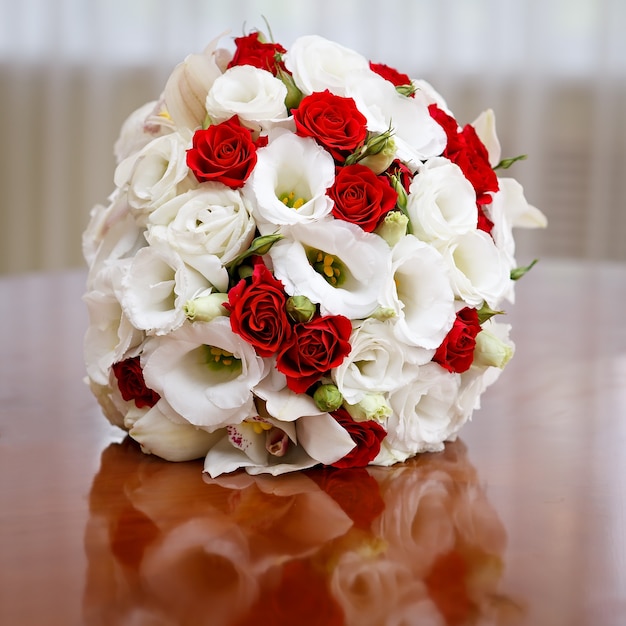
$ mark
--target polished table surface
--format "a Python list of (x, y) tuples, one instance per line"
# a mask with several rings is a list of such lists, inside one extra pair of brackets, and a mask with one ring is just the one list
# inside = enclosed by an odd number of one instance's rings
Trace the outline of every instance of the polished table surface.
[(87, 318), (81, 298), (85, 276), (81, 271), (0, 278), (0, 625), (253, 625), (412, 625), (520, 624), (536, 626), (626, 625), (626, 265), (543, 260), (518, 283), (516, 305), (508, 307), (517, 353), (498, 381), (483, 397), (482, 407), (443, 453), (424, 455), (398, 467), (363, 470), (315, 470), (293, 476), (253, 479), (242, 473), (212, 482), (202, 475), (202, 462), (172, 464), (142, 454), (120, 431), (108, 425), (83, 381), (82, 340)]

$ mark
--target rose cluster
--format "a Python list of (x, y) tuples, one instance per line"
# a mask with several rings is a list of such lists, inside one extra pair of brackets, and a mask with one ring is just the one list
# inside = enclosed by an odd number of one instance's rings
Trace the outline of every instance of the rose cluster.
[(281, 473), (321, 465), (348, 467), (394, 464), (423, 451), (440, 450), (470, 417), (484, 389), (495, 380), (513, 352), (508, 326), (496, 321), (503, 300), (513, 302), (514, 282), (530, 267), (516, 267), (513, 227), (544, 227), (545, 216), (526, 202), (521, 186), (513, 179), (496, 175), (517, 159), (501, 160), (493, 113), (486, 110), (473, 124), (459, 125), (443, 99), (431, 85), (318, 36), (299, 37), (288, 50), (255, 31), (234, 40), (234, 53), (213, 43), (175, 67), (160, 98), (136, 110), (124, 124), (116, 146), (115, 188), (106, 205), (95, 206), (82, 243), (89, 270), (85, 298), (90, 321), (84, 343), (88, 380), (108, 419), (128, 432), (145, 451), (173, 461), (205, 457), (205, 469), (212, 477), (244, 467), (249, 473)]

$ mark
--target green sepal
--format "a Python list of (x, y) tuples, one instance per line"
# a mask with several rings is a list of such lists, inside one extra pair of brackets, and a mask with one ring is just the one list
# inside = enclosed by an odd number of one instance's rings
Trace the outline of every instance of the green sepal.
[(484, 301), (480, 309), (477, 310), (479, 322), (481, 325), (488, 320), (494, 316), (497, 315), (505, 314), (505, 312), (500, 310), (494, 310), (489, 307)]
[(528, 272), (538, 261), (538, 259), (534, 259), (529, 265), (522, 267), (514, 268), (512, 271), (511, 269), (510, 278), (515, 281), (518, 280)]
[(511, 167), (514, 163), (521, 160), (525, 160), (528, 156), (523, 154), (512, 158), (506, 159), (501, 160), (493, 169), (495, 170), (500, 169), (507, 169)]

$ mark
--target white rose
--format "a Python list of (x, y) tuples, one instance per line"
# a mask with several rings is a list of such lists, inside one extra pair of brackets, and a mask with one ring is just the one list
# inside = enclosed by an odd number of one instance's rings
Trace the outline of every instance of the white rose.
[(508, 294), (511, 286), (510, 271), (509, 265), (489, 235), (482, 230), (476, 230), (452, 238), (441, 249), (443, 257), (448, 266), (452, 287), (456, 295), (471, 307), (480, 307), (484, 301), (493, 309), (497, 309), (500, 300)]
[(173, 198), (178, 192), (178, 185), (188, 176), (189, 170), (186, 161), (186, 151), (191, 145), (191, 133), (172, 133), (154, 139), (139, 152), (123, 160), (117, 167), (114, 174), (114, 182), (120, 188), (127, 191), (128, 201), (140, 223), (145, 226), (145, 220), (151, 211), (161, 204)]
[(239, 191), (230, 189), (218, 183), (206, 182), (196, 189), (183, 193), (162, 205), (151, 214), (149, 220), (149, 239), (154, 238), (166, 241), (170, 246), (178, 252), (186, 263), (199, 269), (202, 265), (202, 256), (209, 255), (218, 257), (225, 266), (247, 249), (254, 237), (255, 223), (250, 213), (251, 208), (249, 203)]
[(419, 167), (410, 187), (408, 198), (407, 210), (414, 235), (426, 242), (448, 240), (456, 235), (461, 235), (477, 228), (476, 194), (471, 184), (457, 165), (443, 157), (435, 157)]
[(390, 395), (389, 400), (394, 412), (387, 422), (387, 430), (386, 445), (402, 454), (413, 455), (419, 452), (441, 450), (444, 442), (449, 435), (453, 416), (452, 411), (456, 404), (460, 380), (459, 375), (450, 373), (435, 363), (429, 363), (420, 367), (418, 379), (409, 385), (406, 385)]
[[(394, 310), (396, 316), (394, 330), (397, 337), (406, 344), (432, 350), (439, 346), (453, 324), (455, 317), (454, 295), (447, 272), (447, 267), (441, 255), (435, 248), (408, 234), (392, 249), (392, 268), (393, 280), (389, 282), (384, 304)], [(424, 356), (424, 363), (432, 357), (431, 353)]]
[(369, 69), (369, 64), (367, 59), (353, 50), (319, 36), (313, 35), (306, 35), (295, 40), (284, 58), (285, 65), (292, 73), (294, 81), (299, 89), (306, 95), (328, 89), (331, 93), (341, 96), (345, 96), (346, 85), (350, 76), (354, 73)]
[(263, 359), (257, 356), (253, 347), (233, 332), (228, 318), (220, 315), (209, 322), (186, 323), (175, 331), (167, 335), (150, 338), (145, 344), (143, 370), (146, 385), (160, 394), (159, 409), (173, 421), (180, 420), (180, 416), (192, 424), (203, 427), (212, 432), (228, 424), (238, 423), (255, 414), (252, 392), (253, 387), (264, 377), (266, 365)]
[(369, 318), (365, 320), (354, 329), (350, 338), (351, 352), (336, 369), (332, 370), (332, 377), (347, 403), (354, 405), (361, 401), (367, 394), (393, 391), (406, 383), (414, 375), (404, 370), (408, 360), (407, 353), (411, 348), (398, 342), (394, 335), (392, 326), (388, 323)]
[(329, 214), (333, 205), (332, 201), (326, 194), (327, 189), (334, 183), (335, 167), (332, 157), (312, 139), (300, 137), (291, 133), (280, 133), (271, 139), (267, 146), (257, 151), (257, 164), (246, 185), (246, 193), (252, 198), (253, 212), (263, 233), (273, 232), (276, 226), (316, 221)]
[(121, 304), (124, 312), (135, 327), (156, 334), (166, 334), (182, 325), (185, 319), (185, 303), (199, 292), (211, 289), (212, 285), (202, 274), (184, 263), (180, 256), (166, 245), (152, 245), (138, 251), (126, 270), (121, 285)]
[(276, 278), (282, 281), (288, 295), (306, 295), (313, 303), (319, 303), (323, 315), (343, 315), (352, 319), (364, 318), (372, 314), (379, 307), (379, 299), (391, 279), (391, 252), (386, 242), (377, 235), (365, 232), (357, 226), (340, 220), (328, 219), (305, 225), (294, 225), (284, 229), (285, 238), (275, 243), (269, 251)]
[(208, 114), (214, 122), (222, 122), (237, 114), (242, 121), (259, 122), (287, 119), (287, 112), (285, 102), (287, 91), (285, 85), (268, 71), (248, 65), (233, 66), (227, 70), (219, 77), (214, 82), (206, 97), (206, 109)]

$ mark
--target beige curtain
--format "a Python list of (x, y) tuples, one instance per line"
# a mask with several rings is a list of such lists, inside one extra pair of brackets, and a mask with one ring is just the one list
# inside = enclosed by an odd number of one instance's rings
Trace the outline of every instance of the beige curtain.
[(626, 260), (626, 7), (623, 0), (290, 0), (0, 0), (0, 134), (2, 145), (0, 168), (0, 273), (81, 266), (80, 237), (92, 205), (104, 201), (113, 188), (112, 146), (123, 120), (134, 108), (158, 96), (172, 67), (186, 55), (201, 49), (215, 36), (229, 29), (234, 36), (254, 26), (266, 30), (263, 18), (267, 18), (275, 39), (287, 46), (300, 34), (317, 33), (355, 48), (372, 59), (393, 65), (413, 76), (428, 79), (444, 95), (460, 122), (471, 122), (484, 108), (494, 108), (505, 156), (530, 155), (510, 172), (525, 185), (527, 198), (545, 212), (551, 222), (547, 232), (519, 232), (517, 257), (521, 262), (536, 256), (569, 256)]

